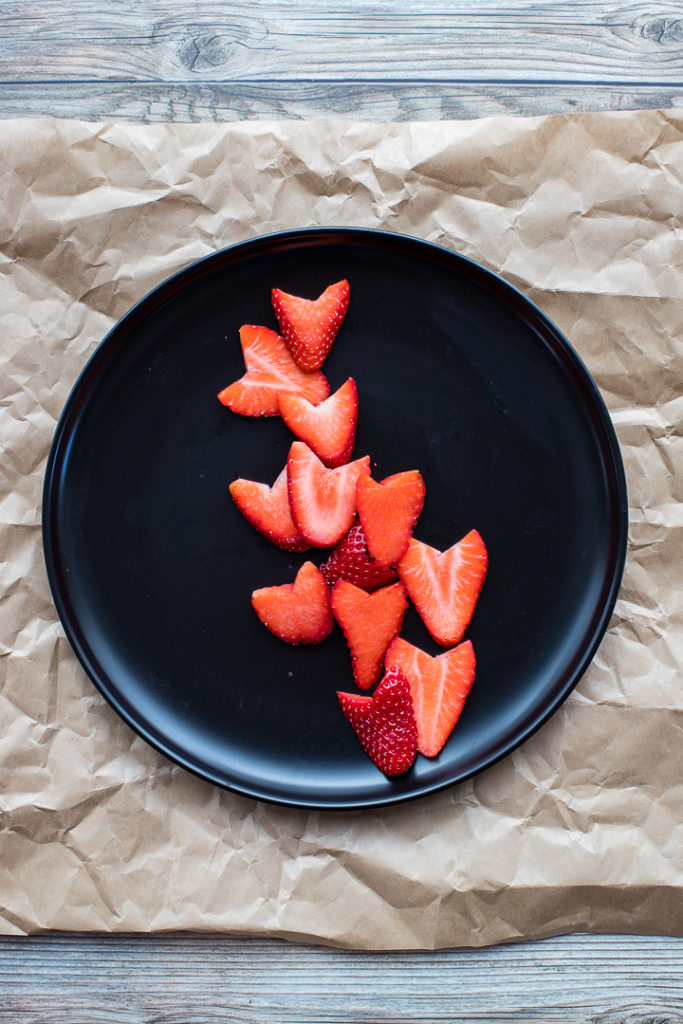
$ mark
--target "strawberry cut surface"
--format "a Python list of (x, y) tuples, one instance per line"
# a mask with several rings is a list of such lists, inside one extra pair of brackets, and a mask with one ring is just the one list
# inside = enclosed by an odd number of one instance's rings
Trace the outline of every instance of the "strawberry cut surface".
[(381, 674), (384, 656), (391, 641), (399, 635), (407, 603), (405, 587), (399, 582), (380, 589), (371, 594), (343, 580), (336, 584), (332, 592), (331, 601), (334, 617), (342, 629), (350, 650), (354, 678), (359, 689), (368, 689), (376, 683)]
[(236, 413), (248, 416), (275, 416), (279, 414), (279, 396), (283, 394), (299, 395), (315, 405), (327, 398), (330, 390), (328, 381), (322, 373), (304, 373), (296, 364), (282, 338), (274, 331), (268, 328), (254, 325), (245, 325), (240, 328), (240, 340), (247, 373), (219, 393), (218, 400)]
[(368, 477), (359, 478), (356, 497), (359, 518), (364, 530), (369, 554), (382, 566), (396, 566), (406, 552), (416, 523), (424, 504), (425, 486), (421, 475), (417, 469), (392, 475), (379, 483)]
[(356, 512), (356, 486), (359, 475), (370, 473), (370, 460), (369, 455), (337, 468), (330, 469), (302, 442), (296, 441), (291, 446), (287, 465), (289, 497), (292, 516), (301, 535), (313, 546), (325, 547), (335, 545), (350, 528), (354, 521)]
[(418, 736), (417, 744), (419, 752), (427, 757), (435, 757), (442, 749), (457, 723), (474, 680), (476, 663), (472, 642), (468, 641), (434, 658), (401, 638), (397, 638), (391, 644), (386, 654), (385, 663), (388, 669), (400, 668), (407, 679), (411, 691)]
[(319, 370), (326, 358), (347, 312), (349, 301), (349, 284), (345, 279), (329, 286), (317, 299), (312, 300), (289, 294), (277, 288), (272, 289), (272, 304), (284, 339), (297, 365), (307, 373)]
[(397, 571), (393, 568), (385, 568), (378, 565), (370, 556), (367, 549), (364, 533), (360, 522), (355, 522), (349, 531), (338, 543), (328, 558), (319, 568), (331, 589), (340, 580), (345, 580), (367, 591), (372, 591), (391, 583), (397, 579)]
[(372, 697), (363, 696), (342, 692), (336, 693), (344, 714), (354, 730), (364, 750), (379, 770), (389, 777), (395, 777), (407, 771), (415, 762), (417, 742), (417, 730), (409, 685), (402, 671), (397, 667), (388, 671)]
[(286, 466), (271, 487), (267, 484), (240, 478), (232, 482), (229, 487), (230, 493), (239, 510), (252, 526), (279, 548), (295, 552), (303, 552), (311, 546), (301, 536), (292, 518), (288, 494)]
[(282, 419), (292, 432), (302, 441), (329, 467), (334, 467), (347, 463), (352, 453), (358, 418), (358, 397), (355, 381), (350, 377), (337, 391), (316, 406), (300, 396), (282, 395), (279, 401), (279, 409)]
[(442, 647), (452, 646), (461, 640), (471, 620), (486, 574), (488, 562), (486, 547), (478, 531), (472, 530), (459, 542), (444, 552), (411, 538), (406, 553), (398, 564), (399, 576), (405, 584), (410, 598), (431, 635)]
[(334, 621), (332, 616), (329, 590), (320, 572), (312, 562), (305, 562), (299, 570), (293, 583), (257, 589), (252, 595), (252, 604), (260, 620), (274, 635), (291, 644), (318, 644), (330, 634)]

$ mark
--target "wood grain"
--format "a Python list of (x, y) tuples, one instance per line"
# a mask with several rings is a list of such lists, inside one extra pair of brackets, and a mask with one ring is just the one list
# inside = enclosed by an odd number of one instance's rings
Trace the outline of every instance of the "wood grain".
[(683, 4), (629, 0), (497, 0), (496, 4), (465, 0), (342, 0), (335, 4), (309, 0), (259, 0), (248, 5), (222, 0), (118, 0), (112, 5), (93, 0), (5, 0), (0, 7), (0, 77), (7, 82), (71, 81), (258, 82), (355, 81), (509, 82), (516, 81), (633, 84), (683, 82)]
[(683, 939), (628, 937), (573, 936), (482, 950), (443, 951), (431, 953), (356, 953), (263, 940), (240, 940), (208, 936), (46, 936), (0, 940), (0, 1020), (18, 1024), (100, 1024), (213, 1024), (218, 1021), (257, 1024), (375, 1024), (407, 1022), (485, 1021), (489, 1024), (513, 1020), (551, 1024), (683, 1024)]

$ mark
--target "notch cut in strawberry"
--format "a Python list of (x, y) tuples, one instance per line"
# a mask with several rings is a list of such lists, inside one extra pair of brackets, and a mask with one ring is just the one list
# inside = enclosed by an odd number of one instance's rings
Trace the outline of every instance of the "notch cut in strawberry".
[(391, 475), (379, 483), (368, 477), (359, 478), (356, 497), (359, 518), (365, 534), (368, 550), (377, 563), (384, 566), (396, 566), (406, 552), (416, 523), (424, 505), (425, 487), (421, 474), (416, 469)]
[(272, 289), (272, 304), (284, 339), (298, 367), (307, 372), (318, 371), (325, 361), (348, 309), (349, 299), (349, 281), (343, 280), (329, 286), (317, 299), (311, 300), (292, 295), (277, 288)]
[(452, 646), (461, 640), (471, 620), (487, 572), (488, 556), (483, 540), (476, 530), (472, 530), (462, 540), (443, 552), (419, 541), (411, 539), (406, 553), (398, 564), (399, 576), (405, 584), (409, 595), (425, 625), (436, 642), (445, 647)]
[(397, 638), (391, 644), (384, 659), (388, 669), (400, 668), (407, 679), (410, 688), (418, 734), (417, 746), (420, 753), (427, 757), (435, 757), (442, 749), (457, 723), (474, 680), (476, 663), (472, 642), (468, 641), (434, 658), (401, 638)]
[(360, 522), (356, 521), (349, 531), (337, 544), (327, 559), (320, 567), (322, 573), (330, 589), (340, 580), (345, 580), (369, 592), (394, 582), (398, 577), (395, 569), (378, 566), (368, 553), (364, 533)]
[(390, 643), (399, 635), (407, 603), (405, 586), (399, 582), (380, 589), (371, 594), (343, 580), (336, 584), (332, 592), (331, 601), (333, 614), (343, 631), (350, 650), (354, 678), (359, 689), (368, 689), (374, 685), (381, 675), (384, 656)]
[(344, 714), (354, 730), (364, 750), (376, 766), (389, 778), (403, 774), (413, 765), (416, 755), (417, 731), (409, 685), (399, 667), (388, 671), (372, 697), (362, 696), (341, 692), (337, 695)]
[(254, 325), (245, 325), (240, 328), (240, 340), (246, 368), (245, 374), (218, 394), (219, 401), (236, 413), (248, 416), (275, 416), (279, 414), (279, 396), (283, 394), (294, 394), (302, 397), (315, 405), (327, 398), (330, 390), (328, 381), (322, 373), (304, 373), (296, 364), (282, 338), (274, 331), (268, 328)]
[(303, 442), (295, 441), (291, 446), (287, 465), (289, 497), (292, 516), (300, 534), (313, 546), (325, 547), (335, 545), (350, 528), (355, 518), (356, 508), (355, 496), (358, 476), (370, 473), (370, 458), (367, 456), (331, 470)]
[(355, 381), (350, 377), (336, 392), (316, 406), (303, 397), (292, 395), (281, 395), (279, 401), (280, 415), (289, 429), (302, 441), (329, 467), (333, 468), (348, 462), (352, 453), (358, 418), (358, 396)]
[(257, 589), (252, 595), (252, 604), (260, 620), (274, 635), (291, 644), (318, 644), (329, 635), (333, 627), (329, 590), (320, 572), (312, 562), (308, 561), (301, 566), (293, 583)]
[(232, 482), (229, 487), (230, 493), (239, 510), (252, 526), (275, 545), (282, 549), (295, 552), (306, 551), (310, 545), (300, 534), (292, 518), (288, 496), (287, 471), (285, 466), (271, 487), (267, 484), (240, 478)]

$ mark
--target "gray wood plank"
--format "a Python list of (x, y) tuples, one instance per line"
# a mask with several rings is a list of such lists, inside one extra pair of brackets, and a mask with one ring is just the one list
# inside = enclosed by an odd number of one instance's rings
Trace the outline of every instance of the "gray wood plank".
[(335, 4), (312, 0), (255, 0), (249, 5), (232, 0), (121, 0), (112, 5), (93, 0), (5, 0), (0, 7), (0, 78), (13, 82), (119, 80), (182, 82), (261, 81), (404, 81), (409, 80), (462, 82), (531, 80), (630, 83), (682, 82), (683, 78), (683, 3), (658, 0), (499, 0), (495, 3), (463, 0), (339, 0)]
[(0, 83), (0, 118), (48, 116), (123, 122), (222, 122), (249, 119), (286, 119), (297, 118), (387, 121), (460, 119), (508, 114), (532, 115), (653, 108), (664, 109), (683, 105), (683, 87), (647, 86), (622, 89), (609, 86), (541, 86), (532, 84), (470, 85), (403, 83), (388, 84), (342, 83), (273, 83), (209, 85), (43, 83), (13, 85)]
[(47, 934), (42, 936), (0, 939), (0, 1020), (20, 1024), (77, 1024), (81, 1021), (91, 1024), (212, 1024), (217, 1021), (256, 1024), (344, 1024), (419, 1021), (425, 1024), (448, 1021), (542, 1021), (551, 1024), (576, 1024), (587, 1021), (615, 1024), (683, 1024), (683, 939), (572, 935), (538, 942), (484, 949), (413, 953), (350, 952), (264, 940), (242, 940), (211, 936), (88, 936)]

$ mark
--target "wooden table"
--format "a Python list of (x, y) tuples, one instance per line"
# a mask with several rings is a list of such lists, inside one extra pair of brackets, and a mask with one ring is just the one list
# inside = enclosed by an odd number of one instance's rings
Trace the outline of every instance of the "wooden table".
[[(683, 105), (683, 4), (629, 0), (500, 0), (496, 5), (460, 0), (255, 0), (249, 6), (217, 0), (111, 0), (3, 0), (0, 10), (0, 117), (54, 116), (139, 122), (301, 117), (384, 120), (467, 118), (499, 113), (531, 114)], [(490, 949), (401, 954), (354, 953), (261, 940), (238, 940), (217, 936), (92, 936), (54, 934), (0, 941), (0, 1020), (21, 1024), (32, 1022), (156, 1022), (363, 1022), (435, 1021), (683, 1022), (683, 939), (577, 935)]]

